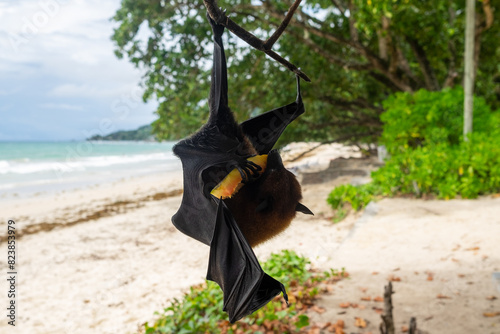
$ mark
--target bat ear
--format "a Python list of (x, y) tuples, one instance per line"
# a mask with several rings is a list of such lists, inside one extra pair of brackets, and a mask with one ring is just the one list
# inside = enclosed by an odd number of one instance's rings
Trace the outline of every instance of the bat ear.
[(312, 215), (314, 215), (312, 211), (304, 205), (300, 203), (297, 203), (296, 208), (295, 207), (296, 212), (301, 212), (305, 214)]

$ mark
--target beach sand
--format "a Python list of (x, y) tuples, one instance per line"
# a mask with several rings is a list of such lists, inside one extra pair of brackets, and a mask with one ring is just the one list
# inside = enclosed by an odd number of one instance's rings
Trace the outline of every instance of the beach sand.
[[(392, 279), (395, 292), (393, 299), (397, 333), (415, 316), (420, 330), (429, 333), (500, 333), (500, 316), (486, 318), (483, 313), (500, 311), (500, 291), (495, 287), (491, 274), (500, 270), (500, 198), (485, 197), (475, 200), (449, 200), (384, 199), (371, 205), (362, 213), (353, 213), (337, 225), (330, 222), (333, 212), (324, 201), (334, 186), (349, 182), (357, 184), (366, 182), (370, 171), (378, 166), (376, 159), (363, 158), (356, 149), (334, 144), (321, 147), (298, 160), (286, 163), (302, 181), (304, 204), (315, 212), (315, 216), (298, 215), (287, 231), (254, 250), (262, 262), (272, 253), (284, 249), (291, 249), (310, 258), (314, 267), (323, 270), (344, 267), (351, 277), (335, 285), (332, 292), (321, 297), (317, 304), (326, 312), (310, 312), (311, 319), (323, 323), (344, 320), (347, 333), (379, 333), (380, 316), (377, 311), (384, 303), (360, 300), (382, 296), (387, 279)], [(15, 220), (18, 235), (16, 268), (18, 272), (16, 333), (132, 333), (138, 331), (144, 322), (154, 320), (156, 311), (161, 311), (172, 298), (180, 297), (193, 285), (204, 281), (208, 258), (208, 247), (182, 234), (173, 227), (169, 219), (177, 210), (181, 200), (182, 176), (180, 172), (129, 178), (110, 185), (62, 193), (57, 196), (2, 200), (0, 204), (0, 235), (2, 239), (1, 254), (6, 258), (6, 223), (9, 218)], [(2, 279), (0, 285), (0, 302), (5, 311), (8, 287), (6, 280)], [(284, 157), (289, 160), (306, 147), (297, 143)], [(367, 320), (367, 328), (355, 328), (355, 316)], [(12, 330), (3, 314), (0, 329), (2, 333)], [(359, 304), (356, 308), (340, 308), (340, 303)], [(7, 273), (6, 262), (1, 261), (1, 271)]]

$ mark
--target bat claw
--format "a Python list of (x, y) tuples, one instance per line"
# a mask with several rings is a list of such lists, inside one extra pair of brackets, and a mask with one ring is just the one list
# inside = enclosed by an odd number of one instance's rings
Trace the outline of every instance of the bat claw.
[(259, 171), (262, 171), (262, 167), (258, 165), (251, 161), (245, 160), (238, 162), (235, 167), (241, 175), (243, 183), (247, 183), (256, 180), (260, 175)]

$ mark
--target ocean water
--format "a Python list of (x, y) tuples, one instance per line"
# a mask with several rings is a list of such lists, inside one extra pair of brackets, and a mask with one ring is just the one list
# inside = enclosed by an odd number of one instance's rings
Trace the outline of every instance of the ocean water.
[(111, 183), (123, 178), (172, 171), (181, 168), (179, 159), (173, 155), (172, 148), (175, 142), (137, 142), (119, 141), (115, 142), (103, 141), (72, 141), (70, 142), (0, 142), (0, 198), (14, 196), (28, 196), (40, 193), (49, 193), (91, 186), (96, 184)]

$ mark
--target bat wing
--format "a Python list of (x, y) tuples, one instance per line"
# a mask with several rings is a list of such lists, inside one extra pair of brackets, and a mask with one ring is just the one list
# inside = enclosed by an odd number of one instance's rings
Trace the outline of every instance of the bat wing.
[(231, 169), (237, 163), (233, 152), (238, 146), (238, 142), (214, 131), (209, 139), (205, 140), (206, 147), (199, 144), (194, 144), (191, 138), (180, 141), (173, 149), (174, 153), (181, 159), (183, 171), (183, 198), (179, 208), (172, 218), (172, 222), (176, 228), (185, 234), (207, 245), (211, 242), (215, 225), (213, 221), (217, 211), (217, 206), (212, 197), (209, 193)]
[(232, 323), (254, 312), (266, 304), (282, 291), (287, 304), (288, 300), (283, 284), (266, 274), (262, 269), (252, 249), (243, 235), (229, 210), (221, 199), (217, 199), (218, 203), (214, 234), (211, 244), (207, 279), (218, 283), (224, 294), (224, 311), (228, 312), (229, 320)]
[(300, 79), (297, 75), (297, 97), (296, 101), (287, 105), (267, 112), (243, 122), (240, 125), (244, 133), (248, 137), (259, 154), (265, 154), (269, 153), (287, 126), (289, 124), (304, 112), (305, 110), (302, 100), (300, 89)]

